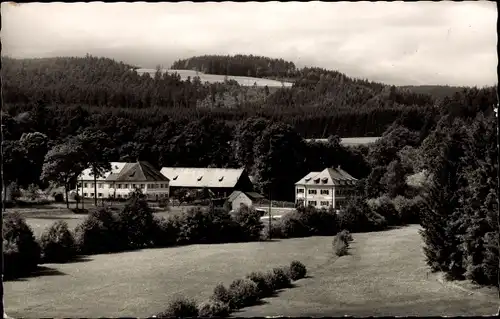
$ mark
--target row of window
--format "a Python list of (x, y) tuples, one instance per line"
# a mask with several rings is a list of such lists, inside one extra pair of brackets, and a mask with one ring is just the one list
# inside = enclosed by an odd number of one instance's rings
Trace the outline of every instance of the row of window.
[[(129, 194), (123, 194), (125, 195), (117, 194), (116, 197), (119, 198), (125, 198), (129, 197)], [(168, 197), (168, 194), (158, 194), (157, 196), (160, 198)], [(103, 194), (102, 193), (98, 193), (98, 198), (102, 198), (103, 196)], [(85, 197), (88, 197), (89, 193), (83, 193), (84, 198)], [(90, 197), (94, 198), (94, 193), (90, 193)], [(150, 194), (149, 193), (148, 197), (154, 197), (154, 195)], [(112, 197), (110, 194), (108, 197)]]
[[(336, 190), (336, 195), (340, 196), (343, 195), (345, 196), (354, 194), (354, 191), (352, 190), (347, 190), (343, 189), (345, 190)], [(320, 192), (321, 195), (328, 195), (330, 194), (330, 190), (326, 189), (321, 189)], [(309, 189), (308, 192), (308, 194), (315, 195), (317, 194), (317, 189)], [(298, 194), (302, 194), (304, 193), (304, 189), (302, 188), (297, 188), (297, 192)]]
[[(347, 202), (348, 201), (342, 200), (338, 200), (336, 201), (335, 202), (335, 207), (337, 208), (341, 208), (345, 206)], [(320, 207), (326, 207), (331, 206), (332, 202), (330, 201), (320, 201)], [(314, 206), (318, 206), (317, 203), (319, 202), (315, 201), (309, 201), (308, 200), (307, 205)], [(303, 198), (296, 201), (299, 204), (303, 204), (304, 202)]]
[[(145, 184), (141, 184), (135, 185), (137, 184), (115, 184), (117, 189), (128, 189), (130, 185), (130, 189), (135, 189), (137, 185), (138, 186), (142, 189), (146, 188), (145, 187)], [(168, 184), (147, 184), (147, 188), (150, 189), (167, 188)], [(90, 188), (94, 188), (94, 183), (83, 183), (84, 187), (85, 188), (89, 188), (90, 184)], [(102, 183), (98, 183), (97, 185), (99, 189), (100, 189), (104, 188), (104, 184)], [(81, 183), (79, 183), (77, 187), (81, 187)], [(110, 185), (110, 188), (112, 188), (112, 185)]]

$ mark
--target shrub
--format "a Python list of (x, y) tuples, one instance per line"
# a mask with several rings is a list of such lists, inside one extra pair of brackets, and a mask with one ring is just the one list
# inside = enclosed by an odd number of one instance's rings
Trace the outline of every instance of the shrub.
[(139, 192), (141, 191), (132, 192), (130, 199), (118, 215), (119, 223), (123, 233), (126, 237), (127, 246), (132, 249), (149, 247), (153, 246), (153, 238), (152, 234), (155, 228), (154, 217), (153, 211), (149, 206), (144, 195)]
[(214, 289), (213, 293), (210, 299), (219, 302), (229, 304), (229, 303), (231, 299), (229, 292), (225, 286), (221, 283), (219, 283)]
[(393, 201), (395, 207), (399, 215), (400, 221), (401, 219), (402, 224), (416, 224), (420, 223), (420, 212), (425, 209), (424, 203), (422, 197), (418, 196), (414, 198), (410, 199), (406, 198), (402, 196), (397, 196)]
[(73, 235), (68, 228), (68, 224), (64, 221), (57, 221), (44, 232), (41, 237), (40, 242), (42, 253), (43, 262), (66, 262), (72, 260), (77, 254), (76, 244)]
[(348, 246), (346, 243), (346, 242), (338, 240), (336, 242), (334, 238), (333, 246), (335, 254), (340, 257), (348, 254)]
[(270, 278), (265, 276), (267, 275), (261, 272), (253, 272), (249, 274), (248, 273), (247, 278), (254, 282), (257, 286), (258, 294), (260, 298), (268, 297), (269, 296), (273, 293), (274, 289), (273, 288), (272, 281), (268, 280)]
[(348, 231), (344, 230), (340, 232), (335, 236), (335, 237), (332, 244), (333, 245), (333, 249), (336, 255), (340, 257), (348, 254), (349, 243), (352, 239), (352, 238)]
[(220, 302), (220, 301), (209, 300), (204, 302), (198, 306), (198, 316), (203, 318), (220, 317), (228, 317), (230, 314), (231, 310), (229, 306), (229, 304)]
[(166, 310), (161, 313), (156, 316), (162, 318), (190, 318), (198, 316), (198, 308), (194, 300), (178, 296), (176, 297), (168, 303)]
[(390, 198), (387, 196), (381, 196), (381, 197), (374, 199), (368, 201), (370, 208), (376, 213), (384, 217), (387, 222), (387, 224), (392, 226), (401, 225), (401, 219), (399, 214)]
[(360, 197), (349, 203), (345, 209), (340, 212), (339, 217), (339, 228), (348, 230), (352, 232), (365, 232), (381, 230), (387, 228), (387, 223), (384, 217), (371, 210), (365, 200)]
[(272, 220), (271, 223), (271, 234), (269, 231), (269, 224), (268, 220), (267, 220), (263, 222), (263, 226), (264, 226), (261, 232), (261, 239), (264, 240), (268, 240), (271, 236), (271, 239), (273, 239), (288, 238), (283, 234), (282, 230), (281, 221), (279, 220)]
[(76, 236), (76, 241), (79, 251), (84, 254), (95, 254), (121, 251), (127, 249), (127, 238), (122, 232), (117, 216), (107, 208), (102, 208), (95, 211), (92, 211), (86, 219), (79, 225), (75, 229)]
[(153, 242), (155, 247), (168, 247), (176, 245), (179, 241), (180, 225), (178, 221), (179, 219), (177, 215), (167, 218), (154, 216), (154, 228), (152, 234)]
[(296, 211), (292, 211), (282, 216), (278, 223), (279, 223), (280, 231), (285, 238), (303, 237), (309, 235), (309, 231), (306, 225), (305, 226), (301, 220), (300, 213)]
[(239, 309), (248, 306), (253, 305), (259, 298), (259, 292), (257, 286), (257, 284), (249, 279), (235, 279), (231, 284), (228, 290), (230, 297), (229, 305), (233, 309)]
[(271, 271), (272, 277), (273, 286), (277, 291), (277, 289), (281, 289), (290, 287), (291, 283), (291, 279), (289, 276), (288, 271), (289, 270), (282, 267), (275, 267), (277, 268), (273, 268), (272, 273)]
[(326, 208), (317, 209), (311, 206), (306, 207), (301, 207), (297, 209), (297, 214), (298, 218), (301, 222), (307, 229), (308, 233), (312, 235), (332, 235), (337, 232), (338, 224), (336, 212), (331, 208), (327, 210)]
[(347, 243), (353, 241), (353, 238), (349, 231), (344, 229), (345, 230), (343, 230), (337, 234), (337, 237), (341, 240), (347, 242)]
[(179, 219), (180, 227), (180, 241), (183, 243), (210, 243), (229, 242), (238, 240), (240, 236), (239, 226), (231, 218), (228, 212), (220, 208), (210, 207), (208, 210), (200, 207), (194, 207), (181, 215)]
[(290, 279), (294, 281), (297, 280), (301, 279), (305, 277), (307, 273), (307, 269), (306, 269), (305, 265), (298, 261), (292, 261), (292, 264), (291, 262), (289, 271), (290, 277)]
[(34, 237), (33, 232), (21, 215), (17, 213), (11, 213), (3, 215), (5, 216), (3, 227), (4, 268), (4, 276), (7, 278), (13, 278), (27, 274), (36, 269), (40, 259), (40, 248)]
[(74, 214), (78, 214), (87, 215), (89, 212), (89, 210), (80, 208), (72, 208), (71, 210)]
[(243, 204), (235, 213), (233, 217), (235, 221), (239, 226), (241, 235), (240, 239), (246, 241), (259, 240), (261, 232), (264, 227), (260, 219), (261, 218), (260, 213), (256, 211), (253, 207), (249, 207)]

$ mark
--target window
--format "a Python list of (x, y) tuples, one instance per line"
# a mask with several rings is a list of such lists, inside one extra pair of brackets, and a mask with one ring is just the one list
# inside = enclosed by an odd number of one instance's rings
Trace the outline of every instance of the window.
[(132, 184), (132, 189), (135, 189), (136, 188), (136, 184)]
[(89, 195), (87, 193), (83, 193), (83, 196), (86, 197)]
[(98, 193), (98, 197), (102, 197), (103, 194), (102, 193)]
[(297, 193), (304, 193), (304, 189), (302, 188), (297, 188)]
[(320, 193), (322, 195), (329, 195), (329, 190), (321, 190)]
[(94, 183), (91, 183), (91, 184), (92, 189), (95, 185)]
[(145, 188), (145, 184), (140, 184), (140, 188), (143, 189)]
[(120, 189), (121, 189), (121, 184), (117, 184), (117, 188)]
[(90, 197), (94, 197), (94, 193), (90, 193)]
[(101, 190), (103, 188), (103, 184), (101, 183), (99, 183), (98, 186)]
[(120, 198), (122, 197), (121, 194), (118, 194), (117, 197)]
[(77, 185), (78, 188), (81, 188), (82, 186), (81, 182), (80, 184), (79, 182)]
[(310, 201), (307, 203), (311, 206), (316, 206), (317, 204), (317, 202), (315, 201)]
[(84, 183), (84, 188), (88, 188), (88, 183)]
[(311, 190), (308, 190), (308, 194), (317, 194), (317, 190), (313, 189), (309, 189)]
[(124, 189), (128, 189), (128, 184), (124, 184), (124, 188), (123, 186)]
[(160, 188), (164, 188), (164, 184), (160, 184)]
[(321, 201), (320, 204), (321, 202), (321, 206), (329, 206), (329, 202), (327, 201)]

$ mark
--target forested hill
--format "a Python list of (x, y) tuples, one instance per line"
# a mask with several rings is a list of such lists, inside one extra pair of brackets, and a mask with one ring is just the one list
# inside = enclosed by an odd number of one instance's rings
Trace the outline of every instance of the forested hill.
[(452, 96), (457, 93), (463, 91), (467, 87), (452, 86), (442, 85), (420, 85), (418, 86), (400, 86), (400, 88), (407, 89), (413, 92), (420, 94), (426, 94), (430, 95), (435, 98), (439, 99), (443, 99), (448, 96), (448, 97)]
[[(339, 72), (318, 68), (308, 68), (296, 69), (293, 63), (269, 58), (249, 56), (219, 57), (221, 61), (239, 61), (246, 68), (262, 66), (261, 70), (275, 71), (294, 76), (294, 86), (287, 88), (271, 89), (264, 87), (244, 87), (233, 81), (221, 83), (203, 83), (196, 77), (182, 80), (178, 74), (167, 74), (158, 72), (152, 76), (146, 74), (138, 75), (133, 66), (106, 58), (87, 56), (83, 58), (64, 57), (37, 59), (20, 59), (2, 58), (3, 99), (5, 106), (13, 112), (29, 109), (34, 102), (59, 109), (71, 106), (82, 107), (91, 112), (107, 112), (113, 108), (129, 114), (136, 114), (138, 110), (153, 122), (164, 116), (181, 121), (190, 121), (207, 116), (233, 124), (245, 118), (257, 116), (280, 121), (292, 125), (301, 136), (308, 138), (325, 138), (332, 134), (344, 137), (361, 136), (378, 136), (401, 115), (413, 118), (416, 126), (420, 126), (436, 113), (436, 99), (430, 95), (416, 93), (412, 90), (349, 77)], [(197, 63), (204, 60), (200, 58), (192, 58), (179, 63)], [(205, 56), (205, 61), (212, 61), (210, 56)], [(130, 115), (131, 119), (137, 119), (138, 115)], [(146, 114), (155, 114), (154, 118)]]
[(232, 56), (228, 55), (205, 55), (203, 56), (196, 56), (186, 59), (180, 59), (172, 64), (171, 69), (177, 69), (194, 70), (205, 73), (223, 75), (245, 76), (265, 78), (272, 77), (280, 78), (293, 77), (296, 68), (293, 62), (285, 61), (282, 59), (275, 59), (261, 56), (245, 55), (236, 55)]

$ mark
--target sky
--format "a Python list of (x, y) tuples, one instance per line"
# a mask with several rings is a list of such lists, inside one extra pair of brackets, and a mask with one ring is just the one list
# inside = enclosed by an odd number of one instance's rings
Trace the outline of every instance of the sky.
[(104, 56), (146, 68), (162, 65), (167, 68), (176, 60), (204, 54), (247, 54), (260, 55), (292, 61), (297, 67), (314, 66), (340, 71), (351, 77), (362, 78), (394, 85), (448, 85), (481, 86), (497, 84), (497, 37), (496, 26), (497, 16), (496, 3), (484, 1), (456, 2), (426, 2), (284, 2), (169, 3), (101, 3), (25, 3), (16, 5), (5, 3), (1, 4), (2, 24), (2, 54), (17, 58), (64, 56), (83, 56), (87, 53), (97, 56)]

